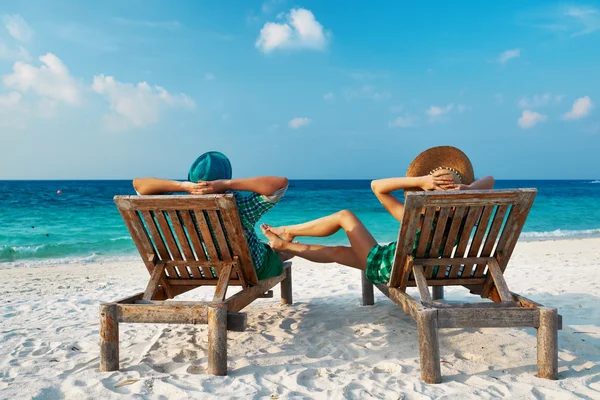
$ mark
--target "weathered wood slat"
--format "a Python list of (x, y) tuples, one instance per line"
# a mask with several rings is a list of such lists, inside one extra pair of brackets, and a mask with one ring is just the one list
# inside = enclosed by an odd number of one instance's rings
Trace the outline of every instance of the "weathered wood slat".
[(152, 299), (160, 281), (164, 277), (164, 273), (165, 265), (160, 263), (155, 266), (152, 272), (151, 277), (144, 292), (143, 297), (144, 300), (150, 300)]
[(204, 214), (203, 210), (194, 210), (194, 214), (198, 227), (200, 230), (204, 244), (210, 258), (210, 262), (215, 262), (222, 261), (219, 257), (218, 253), (215, 246), (211, 232), (209, 228), (209, 222)]
[(227, 231), (234, 254), (238, 256), (238, 268), (241, 272), (246, 283), (250, 285), (255, 285), (258, 281), (251, 254), (245, 239), (241, 222), (235, 202), (233, 200), (227, 205), (224, 199), (220, 199), (218, 202), (222, 209), (222, 214), (223, 220), (227, 226)]
[[(189, 286), (193, 285), (198, 286), (216, 286), (220, 280), (216, 279), (195, 279), (189, 278), (191, 279), (179, 279), (171, 280), (167, 279), (170, 285), (174, 287), (179, 286)], [(242, 282), (239, 280), (229, 280), (229, 286), (242, 286)]]
[[(491, 257), (496, 242), (506, 214), (509, 208), (509, 205), (502, 205), (497, 207), (495, 215), (494, 215), (490, 229), (485, 240), (483, 248), (480, 255), (482, 257)], [(474, 276), (479, 278), (484, 276), (485, 270), (487, 265), (480, 265), (478, 264), (475, 271)]]
[(287, 273), (284, 273), (276, 277), (269, 278), (265, 280), (259, 281), (257, 285), (246, 288), (227, 299), (226, 302), (230, 311), (237, 312), (241, 310), (263, 294), (285, 279)]
[(223, 376), (227, 374), (227, 313), (228, 309), (226, 304), (214, 304), (209, 306), (208, 313), (208, 374)]
[(502, 253), (502, 257), (497, 257), (501, 271), (504, 272), (514, 250), (517, 240), (520, 235), (535, 198), (536, 192), (524, 192), (519, 193), (517, 206), (511, 210), (511, 214), (508, 219), (503, 234), (499, 240), (498, 246), (496, 251)]
[[(430, 244), (433, 238), (433, 233), (432, 233), (434, 225), (432, 225), (438, 221), (435, 220), (436, 214), (436, 208), (427, 208), (424, 215), (423, 222), (421, 228), (421, 232), (415, 255), (416, 258), (427, 257), (426, 253), (428, 244)], [(426, 271), (425, 273), (428, 277), (431, 273), (431, 271)], [(430, 268), (432, 271), (433, 267)]]
[(221, 257), (223, 261), (232, 261), (232, 256), (227, 243), (223, 229), (217, 211), (207, 211), (208, 216), (215, 235), (216, 241), (215, 245), (218, 247)]
[[(467, 215), (465, 221), (460, 237), (459, 242), (456, 249), (454, 257), (457, 258), (464, 258), (467, 247), (475, 224), (480, 217), (483, 210), (483, 208), (479, 206), (473, 206), (475, 207), (470, 207)], [(449, 278), (457, 278), (460, 274), (460, 266), (453, 266), (449, 274)]]
[(425, 253), (427, 245), (430, 241), (430, 237), (434, 220), (434, 217), (436, 212), (435, 208), (429, 208), (425, 210), (425, 214), (421, 228), (421, 232), (415, 256), (416, 258), (420, 258), (425, 257)]
[(217, 202), (219, 198), (233, 198), (233, 195), (205, 195), (201, 196), (185, 195), (155, 195), (151, 196), (116, 196), (115, 201), (119, 207), (125, 210), (142, 210), (146, 211), (159, 209), (164, 210), (189, 210), (198, 209), (215, 210), (219, 208)]
[(539, 308), (540, 320), (539, 327), (537, 333), (537, 346), (538, 368), (538, 377), (546, 379), (556, 380), (558, 377), (558, 316), (556, 308)]
[(438, 328), (474, 328), (497, 327), (533, 327), (537, 328), (539, 325), (539, 312), (535, 309), (529, 308), (518, 307), (514, 308), (487, 309), (438, 309)]
[[(150, 275), (154, 269), (155, 262), (158, 256), (155, 252), (147, 232), (145, 229), (141, 219), (135, 210), (127, 210), (119, 209), (119, 211), (145, 265)], [(166, 297), (172, 298), (174, 295), (166, 283), (165, 279), (161, 278), (159, 282)]]
[(509, 289), (505, 280), (502, 272), (498, 263), (495, 259), (492, 259), (488, 266), (490, 273), (492, 279), (494, 283), (500, 297), (503, 302), (512, 301), (512, 295)]
[[(180, 246), (182, 252), (183, 258), (187, 261), (194, 261), (196, 260), (191, 246), (188, 240), (189, 240), (182, 225), (178, 215), (177, 211), (168, 211), (167, 213), (171, 222), (171, 226), (173, 227), (175, 238), (178, 242)], [(199, 279), (203, 278), (198, 268), (190, 267), (189, 270), (193, 278)], [(180, 268), (185, 268), (185, 264), (181, 264)]]
[[(449, 207), (443, 207), (440, 211), (434, 235), (431, 243), (431, 247), (428, 256), (430, 258), (437, 258), (444, 239), (446, 228), (449, 218), (451, 210)], [(426, 270), (426, 277), (430, 278), (434, 277), (434, 270), (435, 266), (438, 266), (438, 270), (443, 269), (445, 270), (446, 266), (437, 264), (430, 264)]]
[[(184, 258), (176, 242), (168, 222), (162, 210), (158, 210), (154, 212), (154, 214), (160, 228), (162, 235), (170, 253), (172, 260), (176, 262), (184, 259)], [(167, 264), (167, 268), (170, 272), (173, 271), (175, 275), (181, 278), (189, 278), (190, 275), (186, 268), (179, 263)]]
[[(361, 275), (362, 297), (362, 306), (369, 306), (374, 305), (374, 287), (372, 283), (368, 279), (364, 271), (361, 271)], [(285, 279), (281, 284), (282, 291), (284, 285)]]
[(454, 308), (463, 309), (483, 309), (490, 308), (494, 309), (499, 308), (513, 308), (519, 306), (518, 302), (513, 301), (509, 302), (488, 302), (466, 303), (447, 303), (433, 302), (432, 307), (437, 308), (443, 308), (456, 309)]
[(398, 288), (389, 287), (383, 284), (375, 285), (380, 291), (396, 304), (402, 308), (405, 313), (409, 314), (415, 321), (417, 317), (417, 312), (420, 307), (419, 305), (412, 297), (402, 290)]
[(406, 259), (412, 252), (415, 236), (420, 220), (420, 215), (424, 201), (423, 197), (408, 196), (406, 201), (403, 220), (404, 222), (401, 224), (397, 246), (389, 282), (387, 286), (394, 287), (400, 287), (405, 288), (411, 271), (406, 269)]
[(426, 279), (424, 275), (424, 271), (422, 266), (415, 265), (412, 269), (417, 287), (419, 292), (420, 298), (421, 303), (431, 303), (432, 301)]
[(476, 257), (454, 258), (446, 258), (443, 257), (439, 258), (414, 259), (412, 264), (426, 266), (442, 264), (449, 265), (462, 265), (469, 262), (473, 263), (482, 262), (487, 262), (493, 258), (487, 257)]
[[(493, 213), (495, 206), (493, 205), (489, 205), (484, 207), (474, 236), (467, 255), (470, 258), (477, 257), (481, 248), (485, 234), (489, 225), (491, 217)], [(471, 276), (472, 271), (475, 264), (465, 263), (463, 271), (461, 276), (466, 278)]]
[(219, 278), (218, 283), (216, 287), (213, 299), (214, 302), (222, 302), (225, 298), (230, 279), (233, 268), (233, 263), (219, 270)]
[(119, 338), (118, 315), (117, 304), (110, 303), (108, 304), (101, 304), (100, 309), (100, 371), (114, 371), (119, 369)]
[(292, 269), (289, 265), (285, 270), (286, 277), (282, 281), (280, 285), (281, 295), (281, 304), (288, 305), (293, 305), (292, 278)]
[[(192, 249), (196, 256), (196, 261), (207, 261), (208, 259), (206, 252), (202, 244), (201, 238), (195, 225), (190, 211), (184, 210), (179, 212), (183, 221), (192, 244)], [(188, 264), (188, 266), (195, 267), (198, 271), (202, 271), (202, 276), (205, 278), (215, 278), (210, 268), (203, 264), (193, 265)], [(196, 268), (200, 265), (200, 269)]]
[(125, 304), (118, 304), (118, 321), (124, 323), (156, 323), (179, 324), (207, 324), (207, 305), (202, 304), (193, 306), (167, 305)]
[[(471, 278), (465, 279), (461, 278), (453, 279), (443, 278), (445, 279), (427, 279), (427, 284), (430, 286), (447, 286), (466, 285), (470, 285), (483, 284), (486, 282), (486, 278)], [(416, 285), (415, 281), (408, 281), (407, 287), (415, 287)]]
[[(164, 242), (162, 236), (161, 236), (154, 220), (154, 218), (150, 211), (141, 211), (142, 218), (144, 219), (149, 236), (154, 244), (159, 256), (161, 261), (167, 261), (171, 260), (171, 257), (168, 250), (167, 251), (167, 246)], [(178, 277), (177, 273), (172, 265), (165, 265), (168, 277), (173, 279)]]
[[(461, 225), (462, 227), (463, 218), (467, 210), (467, 207), (457, 207), (454, 211), (450, 228), (442, 253), (442, 258), (450, 258), (452, 254), (453, 249), (457, 240)], [(446, 276), (446, 268), (439, 268), (438, 272), (436, 275), (437, 280)]]
[(421, 378), (424, 382), (433, 384), (441, 382), (441, 373), (439, 347), (437, 311), (427, 309), (418, 311), (416, 320), (418, 329), (418, 337), (420, 358)]

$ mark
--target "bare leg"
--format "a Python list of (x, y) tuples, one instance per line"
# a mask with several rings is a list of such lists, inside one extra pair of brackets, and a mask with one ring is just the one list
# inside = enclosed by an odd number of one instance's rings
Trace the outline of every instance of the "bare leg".
[(327, 236), (326, 233), (332, 234), (344, 228), (352, 247), (340, 246), (327, 246), (293, 243), (283, 240), (267, 226), (260, 226), (270, 242), (269, 245), (277, 251), (281, 251), (319, 263), (329, 263), (334, 262), (363, 270), (365, 269), (367, 257), (370, 250), (377, 242), (358, 218), (350, 211), (344, 210), (335, 214), (307, 223), (305, 227), (293, 232), (300, 232), (309, 236)]
[(351, 215), (357, 220), (353, 213), (347, 210), (343, 210), (338, 212), (318, 219), (295, 225), (277, 227), (273, 227), (266, 224), (266, 228), (270, 230), (282, 239), (286, 241), (291, 241), (298, 236), (305, 236), (322, 237), (331, 236), (342, 228), (342, 220), (347, 219)]

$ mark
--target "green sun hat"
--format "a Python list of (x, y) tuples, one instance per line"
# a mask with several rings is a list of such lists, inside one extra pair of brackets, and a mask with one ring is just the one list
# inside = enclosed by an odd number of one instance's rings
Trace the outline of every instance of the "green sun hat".
[(232, 175), (232, 170), (230, 161), (224, 154), (214, 151), (210, 151), (199, 156), (192, 165), (188, 173), (188, 181), (194, 182), (203, 181), (210, 181), (222, 179), (231, 179)]

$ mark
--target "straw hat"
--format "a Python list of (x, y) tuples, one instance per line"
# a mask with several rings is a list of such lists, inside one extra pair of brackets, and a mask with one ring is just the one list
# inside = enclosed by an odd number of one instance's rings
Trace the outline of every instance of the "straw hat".
[[(411, 163), (407, 171), (406, 176), (411, 177), (417, 177), (431, 174), (437, 170), (442, 169), (449, 170), (457, 177), (459, 182), (454, 183), (471, 184), (474, 180), (474, 173), (472, 165), (467, 155), (457, 148), (450, 146), (437, 146), (424, 151), (417, 156)], [(417, 188), (409, 190), (421, 190)]]

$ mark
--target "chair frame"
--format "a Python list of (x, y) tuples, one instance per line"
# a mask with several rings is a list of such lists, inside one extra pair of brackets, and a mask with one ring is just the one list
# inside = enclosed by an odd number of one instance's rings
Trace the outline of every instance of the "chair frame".
[[(110, 371), (119, 370), (119, 323), (128, 323), (208, 324), (208, 374), (227, 375), (227, 331), (244, 331), (247, 326), (247, 315), (239, 312), (256, 299), (273, 297), (273, 287), (281, 283), (281, 303), (288, 305), (293, 304), (291, 263), (286, 261), (282, 275), (258, 281), (233, 195), (219, 195), (191, 196), (116, 196), (114, 200), (149, 273), (150, 278), (144, 291), (116, 301), (100, 304), (100, 371)], [(215, 286), (213, 301), (163, 301), (202, 286)], [(227, 298), (226, 294), (229, 286), (241, 286), (242, 290)]]
[[(513, 190), (466, 191), (458, 192), (408, 192), (393, 267), (388, 284), (375, 285), (380, 291), (412, 317), (417, 322), (422, 381), (429, 383), (441, 383), (438, 328), (532, 327), (537, 329), (537, 358), (538, 378), (558, 379), (558, 330), (562, 328), (562, 318), (555, 308), (546, 307), (509, 290), (503, 275), (537, 192), (534, 188)], [(472, 303), (448, 303), (443, 301), (443, 286), (465, 286), (472, 293), (493, 301)], [(363, 305), (374, 305), (373, 286), (362, 273)], [(406, 292), (408, 286), (418, 288), (419, 299), (415, 299)], [(416, 244), (418, 226), (421, 225), (421, 236)]]

